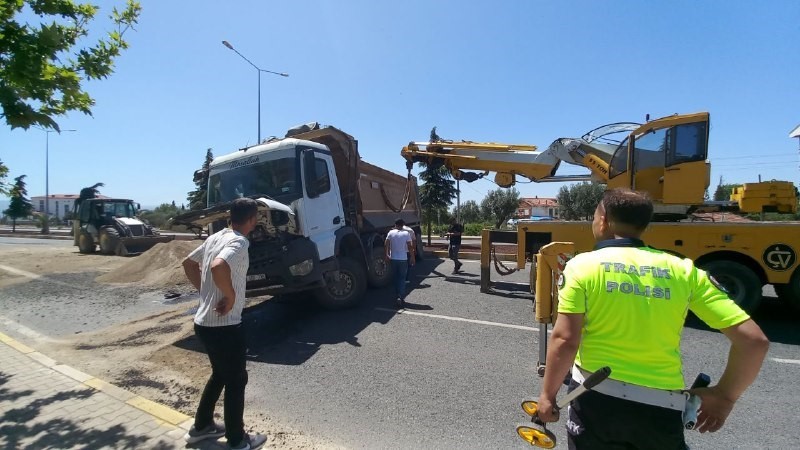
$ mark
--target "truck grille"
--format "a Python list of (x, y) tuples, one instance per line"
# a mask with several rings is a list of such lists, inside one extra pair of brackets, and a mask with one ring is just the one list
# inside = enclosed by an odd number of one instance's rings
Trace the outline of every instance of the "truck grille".
[(133, 236), (143, 236), (144, 234), (144, 226), (142, 225), (130, 225), (129, 228), (130, 229)]

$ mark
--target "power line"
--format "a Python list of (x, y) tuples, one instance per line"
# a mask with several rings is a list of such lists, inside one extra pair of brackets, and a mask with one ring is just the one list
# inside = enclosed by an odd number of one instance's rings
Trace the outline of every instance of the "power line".
[(733, 156), (717, 157), (709, 158), (709, 160), (732, 159), (742, 159), (757, 158), (768, 157), (791, 156), (796, 156), (796, 154), (792, 152), (793, 153), (783, 153), (767, 154), (755, 155), (737, 156)]
[(758, 167), (767, 166), (782, 165), (784, 166), (796, 163), (796, 164), (800, 164), (800, 162), (796, 159), (791, 161), (774, 161), (758, 163), (746, 163), (716, 164), (712, 164), (712, 168), (715, 167)]

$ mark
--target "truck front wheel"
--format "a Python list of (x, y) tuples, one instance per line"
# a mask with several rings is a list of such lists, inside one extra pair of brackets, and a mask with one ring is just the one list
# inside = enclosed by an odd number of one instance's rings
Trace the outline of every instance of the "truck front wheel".
[(78, 242), (79, 252), (84, 254), (95, 253), (96, 246), (92, 237), (89, 233), (85, 231), (81, 231), (78, 237)]
[(800, 269), (796, 269), (793, 275), (792, 275), (788, 284), (779, 284), (774, 286), (776, 293), (780, 299), (786, 304), (798, 311), (800, 311)]
[(360, 302), (364, 295), (366, 290), (366, 274), (363, 266), (353, 259), (346, 257), (341, 257), (338, 261), (339, 268), (337, 280), (328, 281), (327, 286), (315, 289), (315, 298), (319, 304), (328, 309), (342, 309), (351, 308), (355, 306)]
[(110, 255), (115, 254), (119, 241), (120, 237), (118, 231), (111, 227), (105, 227), (100, 230), (99, 235), (99, 242), (100, 252), (103, 254)]
[(736, 262), (724, 260), (716, 260), (706, 263), (701, 267), (720, 284), (724, 287), (731, 299), (740, 307), (748, 313), (754, 311), (760, 303), (762, 296), (762, 284), (760, 279), (751, 269), (744, 265)]

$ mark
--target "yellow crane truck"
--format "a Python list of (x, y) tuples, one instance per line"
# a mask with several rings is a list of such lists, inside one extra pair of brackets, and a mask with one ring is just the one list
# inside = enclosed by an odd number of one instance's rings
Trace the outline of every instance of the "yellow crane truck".
[[(592, 181), (606, 184), (609, 189), (623, 187), (647, 192), (654, 201), (655, 208), (653, 222), (643, 237), (648, 244), (692, 259), (720, 282), (738, 304), (747, 310), (753, 311), (762, 299), (762, 287), (771, 283), (780, 298), (796, 308), (800, 308), (800, 267), (797, 263), (797, 253), (800, 249), (800, 222), (729, 221), (724, 219), (711, 222), (694, 221), (698, 213), (724, 212), (728, 215), (769, 212), (796, 213), (798, 206), (796, 190), (792, 182), (778, 181), (748, 183), (734, 190), (727, 201), (705, 201), (705, 194), (710, 183), (710, 165), (708, 161), (709, 113), (702, 112), (648, 120), (643, 124), (628, 122), (611, 124), (594, 129), (580, 138), (558, 138), (543, 152), (534, 146), (468, 142), (412, 142), (400, 151), (409, 166), (416, 162), (446, 166), (457, 180), (473, 181), (494, 172), (496, 183), (503, 188), (513, 186), (518, 175), (536, 182)], [(482, 245), (481, 284), (483, 290), (489, 289), (489, 251), (493, 242), (513, 242), (518, 244), (517, 269), (523, 270), (529, 258), (550, 242), (573, 242), (577, 253), (592, 250), (594, 243), (590, 223), (561, 221), (530, 222), (518, 221), (516, 233), (484, 230)], [(555, 174), (562, 162), (585, 167), (590, 173), (576, 176), (560, 176)], [(536, 270), (531, 270), (531, 290), (534, 290)], [(610, 138), (620, 134), (626, 137), (617, 142)]]

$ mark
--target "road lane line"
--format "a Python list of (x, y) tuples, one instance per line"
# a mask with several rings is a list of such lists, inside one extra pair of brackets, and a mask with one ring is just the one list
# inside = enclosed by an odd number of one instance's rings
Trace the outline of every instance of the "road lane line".
[(789, 364), (795, 364), (800, 365), (800, 360), (789, 359), (775, 358), (771, 358), (769, 359), (775, 362)]
[(527, 331), (539, 331), (539, 329), (534, 327), (510, 324), (487, 321), (449, 316), (425, 313), (403, 309), (399, 310), (379, 307), (374, 309), (381, 311), (403, 314), (421, 316), (440, 319), (463, 322), (508, 328), (517, 329)]
[(0, 326), (7, 330), (12, 330), (26, 337), (36, 341), (51, 342), (64, 342), (60, 339), (55, 339), (40, 333), (15, 321), (2, 316), (0, 316)]

